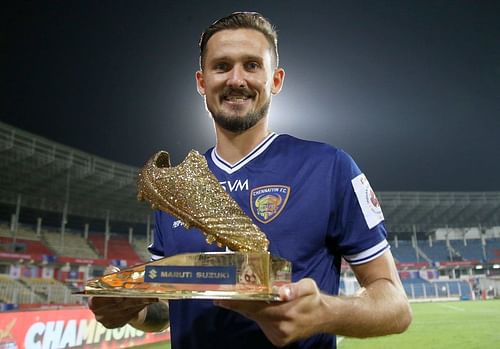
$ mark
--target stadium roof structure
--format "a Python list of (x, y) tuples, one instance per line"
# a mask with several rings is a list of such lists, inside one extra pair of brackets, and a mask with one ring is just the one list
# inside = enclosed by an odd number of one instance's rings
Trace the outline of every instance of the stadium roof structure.
[(447, 227), (452, 228), (481, 227), (485, 228), (500, 225), (500, 192), (378, 192), (377, 194), (383, 210), (389, 232), (429, 232), (435, 229)]
[(17, 201), (21, 200), (21, 207), (52, 212), (63, 212), (66, 206), (67, 214), (95, 219), (104, 219), (108, 216), (111, 221), (135, 223), (144, 223), (151, 214), (150, 208), (136, 199), (136, 180), (139, 169), (95, 156), (49, 140), (0, 122), (0, 203), (17, 206)]
[[(136, 180), (139, 169), (95, 156), (52, 141), (0, 122), (0, 204), (37, 210), (60, 213), (66, 210), (67, 214), (92, 219), (100, 219), (133, 224), (145, 224), (152, 212), (147, 204), (136, 201)], [(388, 230), (396, 233), (427, 232), (440, 227), (484, 227), (500, 225), (500, 192), (377, 192), (378, 197), (383, 209)]]

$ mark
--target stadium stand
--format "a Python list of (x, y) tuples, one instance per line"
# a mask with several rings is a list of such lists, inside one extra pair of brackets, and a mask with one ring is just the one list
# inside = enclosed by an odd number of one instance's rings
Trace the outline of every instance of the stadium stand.
[(111, 234), (108, 241), (107, 252), (106, 250), (105, 237), (105, 233), (94, 233), (89, 235), (89, 241), (99, 253), (101, 257), (108, 258), (123, 260), (128, 260), (133, 261), (133, 265), (134, 264), (142, 260), (137, 254), (131, 245), (130, 245), (126, 236), (115, 234)]
[(45, 245), (41, 241), (22, 239), (16, 239), (14, 244), (12, 237), (8, 237), (0, 236), (0, 243), (5, 251), (10, 251), (18, 253), (24, 253), (46, 255), (54, 255), (54, 252), (52, 251)]
[(487, 260), (493, 262), (497, 262), (497, 264), (500, 260), (500, 238), (495, 238), (493, 239), (486, 239), (486, 254)]
[(77, 256), (80, 258), (99, 258), (99, 256), (95, 250), (89, 245), (88, 241), (78, 234), (67, 232), (64, 235), (64, 239), (61, 238), (61, 234), (58, 232), (54, 232), (46, 231), (43, 233), (43, 237), (46, 244), (60, 256), (70, 256), (68, 257)]
[(148, 240), (144, 237), (139, 236), (135, 236), (132, 243), (134, 250), (143, 262), (150, 261), (150, 255), (147, 249), (147, 247), (149, 244)]
[(17, 281), (9, 277), (10, 276), (0, 274), (0, 299), (3, 303), (12, 304), (24, 304), (43, 303), (43, 298), (30, 290), (29, 288)]
[(61, 283), (53, 279), (47, 278), (27, 277), (23, 277), (18, 280), (22, 283), (35, 294), (41, 298), (41, 303), (46, 304), (65, 304), (73, 302), (71, 291), (70, 289)]
[(400, 240), (397, 247), (393, 246), (392, 245), (391, 250), (397, 262), (416, 262), (417, 260), (417, 255), (416, 251), (412, 245), (411, 241), (405, 240)]
[[(16, 238), (20, 239), (29, 240), (33, 240), (37, 241), (40, 240), (40, 236), (36, 235), (35, 231), (29, 228), (22, 225), (19, 225), (16, 234)], [(4, 237), (11, 238), (13, 237), (13, 234), (10, 228), (7, 224), (3, 223), (4, 224), (0, 224), (0, 237)]]
[(450, 253), (446, 245), (446, 241), (434, 241), (430, 247), (426, 240), (421, 240), (418, 244), (419, 248), (421, 249), (423, 253), (433, 261), (450, 261)]
[(450, 245), (456, 252), (462, 260), (469, 260), (486, 261), (486, 259), (481, 240), (477, 239), (473, 239), (467, 240), (450, 240)]
[(412, 299), (423, 299), (442, 298), (446, 299), (453, 298), (457, 298), (463, 300), (468, 300), (473, 298), (471, 285), (465, 281), (437, 281), (431, 282), (420, 279), (403, 279), (403, 285), (408, 296)]
[(500, 238), (484, 239), (484, 244), (482, 239), (465, 239), (461, 236), (460, 239), (451, 239), (447, 241), (441, 240), (435, 240), (431, 243), (427, 240), (418, 240), (417, 244), (419, 252), (418, 253), (411, 240), (399, 240), (396, 247), (393, 243), (392, 252), (398, 262), (415, 262), (419, 261), (420, 257), (428, 257), (430, 262), (455, 261), (475, 261), (476, 263), (500, 260)]

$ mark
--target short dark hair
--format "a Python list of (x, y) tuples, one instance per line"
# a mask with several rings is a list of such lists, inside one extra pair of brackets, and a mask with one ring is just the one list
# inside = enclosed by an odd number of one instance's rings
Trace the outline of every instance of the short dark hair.
[(277, 46), (278, 39), (276, 30), (269, 20), (264, 17), (259, 13), (255, 12), (235, 12), (228, 16), (221, 18), (208, 27), (202, 34), (199, 42), (200, 52), (200, 68), (203, 68), (206, 52), (206, 47), (209, 40), (214, 34), (222, 30), (249, 29), (253, 29), (262, 33), (268, 41), (272, 50), (276, 66), (278, 66), (279, 57), (278, 52), (278, 44)]

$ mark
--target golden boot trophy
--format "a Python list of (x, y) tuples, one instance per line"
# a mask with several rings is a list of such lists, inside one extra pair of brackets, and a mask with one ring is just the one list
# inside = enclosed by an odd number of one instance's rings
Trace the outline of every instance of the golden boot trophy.
[(139, 174), (138, 183), (138, 198), (149, 202), (152, 207), (169, 213), (181, 220), (187, 228), (196, 227), (205, 235), (208, 243), (214, 242), (231, 250), (227, 252), (213, 252), (182, 254), (164, 258), (88, 281), (83, 294), (99, 296), (142, 297), (154, 297), (168, 299), (196, 298), (203, 299), (230, 299), (279, 300), (279, 296), (274, 292), (276, 286), (291, 282), (291, 263), (281, 258), (271, 256), (267, 250), (269, 242), (264, 234), (225, 191), (209, 169), (205, 158), (196, 151), (191, 151), (180, 165), (171, 167), (168, 152), (160, 151), (149, 160)]

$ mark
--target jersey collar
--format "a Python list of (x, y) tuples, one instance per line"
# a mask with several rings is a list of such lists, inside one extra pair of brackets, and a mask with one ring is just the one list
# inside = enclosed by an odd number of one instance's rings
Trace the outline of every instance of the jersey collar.
[(214, 147), (211, 152), (211, 156), (212, 160), (216, 166), (225, 172), (231, 174), (237, 171), (265, 151), (278, 136), (275, 132), (272, 132), (247, 155), (242, 159), (235, 164), (231, 164), (222, 159), (218, 154), (216, 148)]

